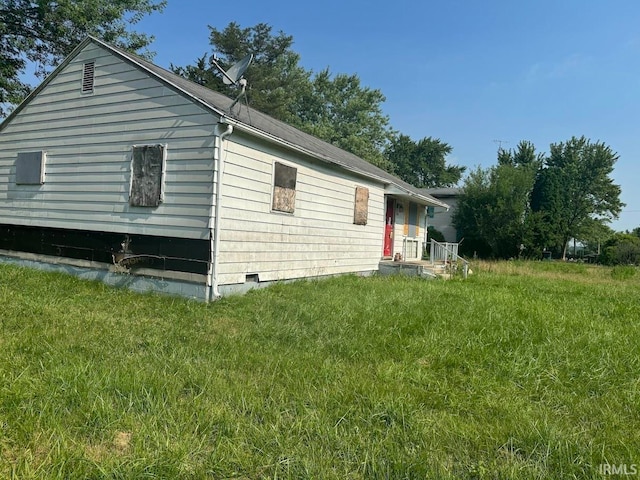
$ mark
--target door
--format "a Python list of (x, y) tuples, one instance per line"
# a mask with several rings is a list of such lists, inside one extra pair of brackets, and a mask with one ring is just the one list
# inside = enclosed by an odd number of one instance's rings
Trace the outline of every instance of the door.
[(393, 233), (395, 205), (395, 200), (391, 198), (387, 198), (385, 218), (384, 243), (383, 246), (383, 257), (392, 257), (393, 253)]

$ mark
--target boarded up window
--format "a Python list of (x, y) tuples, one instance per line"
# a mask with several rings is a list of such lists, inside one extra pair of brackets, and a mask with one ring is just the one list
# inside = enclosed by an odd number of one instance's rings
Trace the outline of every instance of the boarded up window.
[(133, 146), (131, 176), (130, 205), (144, 207), (154, 207), (158, 206), (162, 198), (162, 183), (165, 146), (160, 145)]
[(359, 225), (366, 225), (368, 218), (368, 208), (369, 192), (368, 188), (364, 187), (356, 187), (355, 196), (354, 224)]
[(93, 93), (94, 89), (95, 62), (93, 60), (92, 62), (88, 62), (84, 64), (83, 68), (82, 89), (82, 93)]
[(274, 172), (274, 186), (273, 193), (272, 210), (289, 213), (293, 213), (295, 209), (295, 194), (297, 173), (297, 169), (280, 163), (276, 162)]
[(18, 153), (16, 161), (16, 184), (35, 185), (39, 185), (44, 183), (44, 173), (45, 153), (42, 151), (37, 151), (35, 152), (26, 152)]

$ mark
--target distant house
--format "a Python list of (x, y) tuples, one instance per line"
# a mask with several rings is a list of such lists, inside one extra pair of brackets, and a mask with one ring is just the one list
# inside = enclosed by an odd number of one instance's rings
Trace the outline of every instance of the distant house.
[(0, 259), (48, 268), (52, 266), (139, 290), (155, 290), (205, 299), (275, 281), (355, 272), (365, 274), (377, 271), (380, 260), (400, 254), (406, 259), (420, 258), (427, 206), (447, 207), (443, 202), (355, 156), (244, 105), (236, 105), (231, 113), (232, 100), (90, 36), (0, 125)]
[(432, 226), (443, 234), (447, 242), (458, 242), (460, 239), (457, 231), (452, 221), (452, 217), (456, 210), (458, 199), (462, 192), (462, 188), (434, 188), (432, 189), (425, 189), (424, 192), (433, 197), (448, 205), (449, 209), (436, 207), (433, 212), (433, 216), (428, 219), (428, 225)]

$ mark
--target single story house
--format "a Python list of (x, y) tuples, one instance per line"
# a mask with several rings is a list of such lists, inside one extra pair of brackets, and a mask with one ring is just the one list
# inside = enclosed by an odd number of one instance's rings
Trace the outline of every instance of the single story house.
[(156, 290), (208, 300), (232, 292), (277, 281), (355, 272), (365, 274), (377, 271), (380, 260), (400, 255), (405, 259), (420, 258), (427, 207), (447, 205), (356, 156), (239, 103), (231, 112), (232, 100), (93, 37), (88, 37), (0, 125), (0, 256), (1, 260), (67, 271), (140, 290)]

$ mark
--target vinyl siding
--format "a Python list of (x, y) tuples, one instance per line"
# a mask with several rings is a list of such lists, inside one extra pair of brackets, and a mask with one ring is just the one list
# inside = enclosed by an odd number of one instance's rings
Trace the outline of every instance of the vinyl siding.
[[(209, 234), (208, 229), (213, 177), (214, 127), (218, 120), (216, 116), (152, 78), (145, 72), (125, 62), (91, 42), (7, 124), (0, 134), (0, 223), (11, 224), (206, 239)], [(134, 207), (129, 206), (130, 170), (132, 145), (167, 144), (167, 155), (163, 202), (156, 208)], [(45, 183), (40, 185), (15, 185), (15, 163), (18, 152), (46, 150)], [(82, 69), (84, 62), (95, 60), (95, 88), (92, 94), (81, 94)]]
[[(370, 181), (270, 146), (235, 132), (225, 144), (226, 156), (221, 206), (220, 264), (220, 284), (244, 283), (246, 275), (258, 274), (260, 282), (305, 277), (377, 270), (382, 251), (384, 190), (382, 186)], [(274, 162), (281, 162), (297, 168), (295, 213), (271, 212)], [(354, 225), (355, 189), (357, 185), (369, 188), (369, 208), (367, 225)]]

